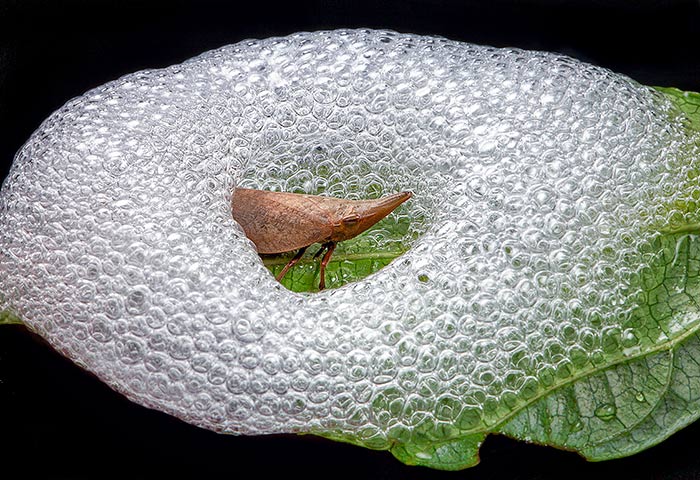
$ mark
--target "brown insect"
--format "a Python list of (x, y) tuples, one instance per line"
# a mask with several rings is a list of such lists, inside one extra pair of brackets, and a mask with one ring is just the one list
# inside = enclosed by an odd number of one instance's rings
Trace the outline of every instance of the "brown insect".
[(330, 197), (240, 188), (235, 188), (232, 197), (232, 209), (233, 217), (242, 227), (246, 235), (255, 245), (259, 254), (273, 254), (299, 250), (297, 254), (288, 262), (277, 277), (278, 282), (300, 260), (308, 247), (316, 242), (323, 246), (313, 257), (317, 259), (325, 249), (321, 264), (319, 289), (325, 289), (325, 269), (338, 242), (350, 239), (362, 233), (379, 221), (412, 196), (412, 192), (402, 192), (371, 200), (347, 200)]

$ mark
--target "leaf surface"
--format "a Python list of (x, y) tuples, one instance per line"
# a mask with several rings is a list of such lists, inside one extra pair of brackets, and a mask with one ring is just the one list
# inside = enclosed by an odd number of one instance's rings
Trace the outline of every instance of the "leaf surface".
[[(658, 255), (656, 264), (642, 275), (646, 299), (634, 312), (628, 326), (631, 333), (647, 340), (638, 344), (633, 351), (625, 351), (624, 339), (619, 343), (624, 358), (604, 368), (553, 390), (502, 423), (496, 431), (520, 439), (577, 451), (591, 461), (605, 460), (634, 454), (658, 443), (700, 417), (700, 338), (697, 333), (700, 326), (700, 226), (684, 225), (662, 232), (653, 245)], [(668, 96), (685, 116), (689, 131), (700, 131), (700, 94), (668, 88), (658, 88)], [(684, 205), (685, 209), (697, 207)]]
[[(408, 247), (402, 240), (406, 233), (408, 226), (405, 221), (397, 221), (392, 213), (376, 225), (366, 233), (354, 238), (338, 244), (326, 268), (326, 288), (337, 288), (345, 284), (363, 279), (382, 268), (406, 251)], [(290, 290), (297, 292), (317, 292), (320, 280), (320, 264), (323, 254), (319, 252), (320, 244), (314, 244), (308, 248), (301, 260), (287, 272), (281, 283)], [(263, 256), (263, 263), (275, 277), (294, 256), (296, 251), (281, 255)], [(373, 242), (376, 235), (380, 235), (384, 241), (380, 242)], [(376, 244), (385, 245), (379, 249)]]
[(4, 311), (0, 311), (0, 325), (13, 324), (22, 324), (21, 320), (16, 316), (12, 314), (9, 311), (5, 310)]

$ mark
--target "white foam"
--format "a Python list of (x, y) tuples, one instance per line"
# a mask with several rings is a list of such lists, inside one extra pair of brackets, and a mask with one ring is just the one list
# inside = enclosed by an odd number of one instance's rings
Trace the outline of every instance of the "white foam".
[[(506, 393), (519, 396), (525, 384), (569, 361), (572, 347), (584, 345), (586, 355), (598, 354), (605, 330), (620, 325), (634, 306), (634, 276), (646, 266), (641, 252), (651, 233), (677, 216), (697, 222), (694, 215), (673, 208), (690, 195), (688, 140), (665, 98), (625, 77), (559, 55), (475, 46), (436, 38), (377, 31), (333, 31), (245, 42), (208, 52), (181, 65), (129, 75), (75, 98), (50, 117), (19, 152), (0, 196), (0, 289), (7, 305), (57, 349), (136, 402), (171, 413), (193, 424), (228, 433), (329, 432), (388, 447), (390, 429), (426, 421), (456, 423), (464, 411), (488, 424), (499, 417)], [(276, 283), (230, 216), (229, 195), (234, 185), (358, 198), (409, 189), (415, 196), (403, 209), (412, 226), (404, 238), (413, 248), (383, 270), (359, 282), (315, 295), (294, 294)], [(398, 239), (379, 234), (373, 240), (379, 249)]]

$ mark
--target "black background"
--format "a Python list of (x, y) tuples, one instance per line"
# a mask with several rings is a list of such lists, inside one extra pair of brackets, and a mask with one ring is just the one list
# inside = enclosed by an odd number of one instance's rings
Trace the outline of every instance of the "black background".
[[(270, 2), (158, 1), (74, 0), (68, 1), (0, 0), (0, 176), (5, 177), (13, 156), (44, 118), (71, 98), (112, 79), (140, 69), (167, 66), (213, 48), (245, 39), (281, 35), (297, 31), (352, 27), (390, 28), (398, 31), (440, 35), (469, 42), (562, 52), (628, 75), (643, 83), (700, 91), (700, 1), (493, 0), (489, 2), (449, 0), (359, 1), (346, 0)], [(700, 424), (691, 425), (660, 445), (635, 456), (601, 463), (587, 463), (572, 453), (517, 442), (501, 437), (490, 437), (482, 448), (482, 464), (456, 474), (404, 466), (388, 454), (305, 436), (236, 437), (219, 435), (193, 427), (160, 413), (134, 405), (52, 351), (46, 344), (20, 326), (0, 326), (0, 478), (211, 478), (237, 478), (245, 476), (392, 478), (547, 479), (561, 478), (700, 479)]]

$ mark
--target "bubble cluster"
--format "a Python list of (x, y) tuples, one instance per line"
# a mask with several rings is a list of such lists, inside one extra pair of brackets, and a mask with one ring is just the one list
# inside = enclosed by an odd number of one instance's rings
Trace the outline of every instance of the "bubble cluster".
[[(623, 349), (658, 341), (651, 329), (637, 330), (629, 321), (646, 299), (643, 278), (654, 262), (654, 237), (664, 228), (698, 222), (695, 201), (698, 150), (667, 99), (623, 76), (560, 55), (476, 46), (443, 39), (381, 31), (360, 30), (305, 33), (226, 46), (172, 67), (129, 74), (72, 100), (45, 121), (19, 152), (0, 195), (0, 300), (55, 348), (134, 401), (215, 431), (243, 434), (313, 432), (377, 448), (422, 441), (437, 441), (487, 429), (546, 390), (619, 357)], [(384, 269), (359, 282), (310, 296), (286, 291), (270, 275), (230, 214), (231, 191), (236, 186), (362, 199), (409, 189), (414, 195), (394, 221), (410, 223), (400, 239), (381, 229), (367, 234), (377, 249), (399, 241), (412, 247)]]

